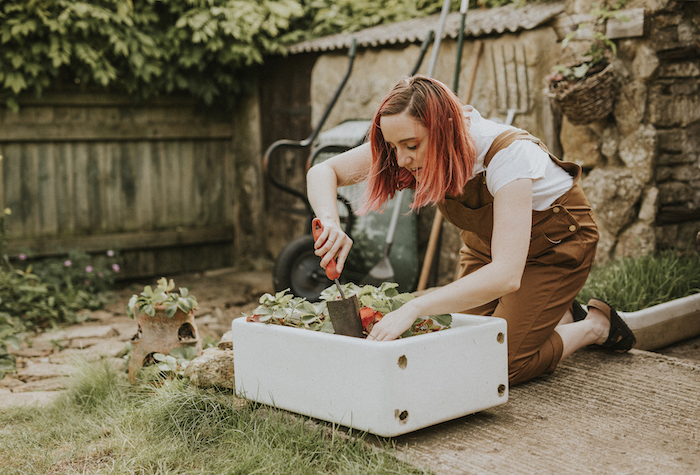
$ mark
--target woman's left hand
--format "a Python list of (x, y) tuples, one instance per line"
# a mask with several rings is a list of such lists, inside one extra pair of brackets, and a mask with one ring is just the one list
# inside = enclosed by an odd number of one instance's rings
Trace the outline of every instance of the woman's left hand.
[(413, 324), (417, 317), (408, 305), (405, 305), (400, 308), (387, 314), (378, 322), (374, 325), (367, 339), (372, 340), (384, 341), (393, 340), (402, 335)]

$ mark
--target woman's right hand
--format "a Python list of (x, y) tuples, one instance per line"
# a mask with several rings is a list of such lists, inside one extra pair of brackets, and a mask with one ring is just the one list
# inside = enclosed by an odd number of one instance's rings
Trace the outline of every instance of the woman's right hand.
[(329, 220), (321, 220), (322, 229), (321, 233), (314, 243), (315, 255), (322, 257), (321, 263), (321, 267), (326, 268), (331, 259), (336, 259), (336, 269), (339, 275), (342, 271), (349, 252), (353, 244), (352, 240), (343, 230), (339, 223)]

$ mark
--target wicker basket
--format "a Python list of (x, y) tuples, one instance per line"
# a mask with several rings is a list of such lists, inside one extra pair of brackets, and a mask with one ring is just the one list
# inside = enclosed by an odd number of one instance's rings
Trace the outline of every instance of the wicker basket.
[(615, 95), (615, 74), (612, 61), (606, 67), (599, 72), (587, 77), (583, 80), (572, 84), (566, 81), (550, 82), (549, 87), (550, 95), (572, 124), (577, 125), (582, 125), (606, 118), (612, 111)]

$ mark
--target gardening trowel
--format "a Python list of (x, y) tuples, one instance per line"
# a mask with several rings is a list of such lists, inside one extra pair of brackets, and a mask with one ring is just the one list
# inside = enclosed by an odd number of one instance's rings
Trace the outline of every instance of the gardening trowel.
[[(336, 270), (336, 260), (331, 260), (325, 269), (327, 277), (335, 282), (341, 296), (341, 300), (330, 300), (326, 302), (329, 314), (335, 333), (338, 334), (363, 338), (364, 337), (361, 319), (359, 315), (359, 303), (356, 295), (346, 298), (338, 279), (340, 275)], [(312, 223), (312, 229), (314, 240), (318, 239), (323, 230), (322, 224), (318, 218), (315, 218)]]

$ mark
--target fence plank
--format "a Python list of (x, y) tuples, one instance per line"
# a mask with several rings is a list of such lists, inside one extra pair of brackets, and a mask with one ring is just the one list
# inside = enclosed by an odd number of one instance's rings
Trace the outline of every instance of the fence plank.
[(37, 149), (38, 183), (38, 192), (36, 199), (39, 205), (39, 215), (40, 223), (37, 235), (56, 234), (58, 231), (58, 227), (56, 186), (56, 171), (54, 155), (55, 147), (53, 144), (38, 144)]
[(56, 199), (58, 226), (58, 234), (71, 235), (75, 228), (75, 210), (74, 205), (75, 199), (73, 157), (72, 153), (73, 149), (70, 144), (61, 144), (57, 146), (56, 175)]

